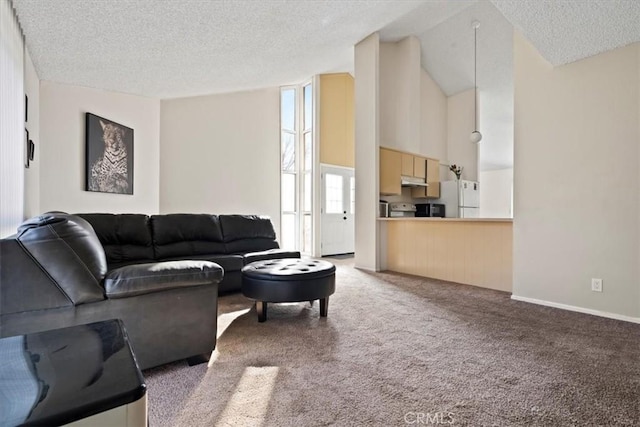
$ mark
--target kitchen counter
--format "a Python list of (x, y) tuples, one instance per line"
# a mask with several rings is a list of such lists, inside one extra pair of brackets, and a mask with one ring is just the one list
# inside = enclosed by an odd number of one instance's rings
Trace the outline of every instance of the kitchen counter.
[(381, 217), (377, 219), (380, 221), (423, 221), (446, 222), (505, 222), (512, 223), (513, 219), (511, 218), (450, 218), (428, 217)]
[(379, 218), (383, 252), (381, 256), (385, 263), (382, 267), (392, 271), (511, 292), (512, 288), (512, 219), (506, 218), (432, 218), (399, 217), (395, 218)]

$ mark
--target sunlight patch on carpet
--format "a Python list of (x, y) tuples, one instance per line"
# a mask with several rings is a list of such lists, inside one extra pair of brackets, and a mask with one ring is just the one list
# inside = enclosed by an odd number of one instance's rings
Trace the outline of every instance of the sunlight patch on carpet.
[(232, 324), (234, 320), (243, 315), (247, 313), (251, 309), (245, 309), (227, 313), (225, 313), (218, 316), (217, 325), (217, 339), (219, 339), (230, 325)]
[(279, 368), (271, 366), (265, 367), (249, 367), (245, 368), (244, 372), (233, 394), (229, 400), (218, 421), (215, 426), (260, 426), (264, 424), (265, 418), (275, 383)]

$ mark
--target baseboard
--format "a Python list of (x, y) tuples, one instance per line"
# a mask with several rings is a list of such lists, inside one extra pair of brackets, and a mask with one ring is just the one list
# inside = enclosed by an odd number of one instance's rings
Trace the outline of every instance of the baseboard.
[(520, 296), (511, 294), (511, 299), (524, 302), (556, 308), (576, 312), (608, 318), (618, 320), (640, 324), (640, 318), (633, 317), (586, 308), (569, 305)]

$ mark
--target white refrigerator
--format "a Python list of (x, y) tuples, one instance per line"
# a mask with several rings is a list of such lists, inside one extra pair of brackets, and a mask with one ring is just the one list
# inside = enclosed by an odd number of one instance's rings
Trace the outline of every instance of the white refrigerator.
[(479, 184), (477, 181), (459, 180), (452, 180), (450, 181), (444, 181), (440, 183), (440, 203), (445, 204), (445, 216), (452, 218), (479, 218)]

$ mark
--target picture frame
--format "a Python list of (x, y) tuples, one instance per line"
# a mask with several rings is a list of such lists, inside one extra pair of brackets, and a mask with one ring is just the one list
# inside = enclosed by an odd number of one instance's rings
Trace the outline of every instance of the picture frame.
[(88, 112), (85, 116), (85, 127), (86, 163), (85, 168), (86, 178), (85, 191), (132, 195), (134, 187), (134, 130), (124, 125)]
[(30, 148), (30, 144), (29, 133), (28, 129), (25, 128), (25, 146), (24, 144), (25, 149), (24, 162), (25, 168), (30, 168), (30, 160), (32, 160), (30, 153), (31, 149)]

